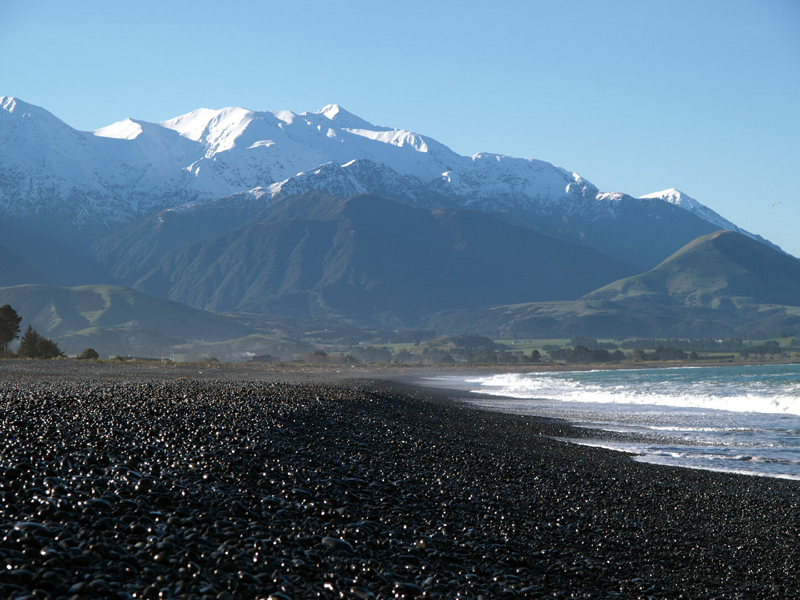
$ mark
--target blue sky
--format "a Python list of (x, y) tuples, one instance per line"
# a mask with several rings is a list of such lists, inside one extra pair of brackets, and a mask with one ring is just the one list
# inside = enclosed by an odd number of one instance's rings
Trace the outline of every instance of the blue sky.
[(315, 111), (333, 102), (373, 123), (415, 131), (432, 137), (464, 155), (484, 151), (544, 160), (579, 173), (602, 189), (640, 195), (675, 186), (746, 229), (764, 236), (800, 257), (800, 192), (794, 178), (800, 175), (800, 2), (789, 0), (706, 0), (472, 2), (468, 1), (340, 2), (175, 1), (171, 2), (0, 1), (0, 95), (12, 95), (45, 108), (77, 129), (92, 130), (127, 117), (159, 122), (201, 107), (241, 106), (255, 110)]

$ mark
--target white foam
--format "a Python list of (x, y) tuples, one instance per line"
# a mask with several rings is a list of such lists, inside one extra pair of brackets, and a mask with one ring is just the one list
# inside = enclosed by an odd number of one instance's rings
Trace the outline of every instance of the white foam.
[[(504, 374), (461, 379), (461, 389), (482, 393), (484, 397), (473, 396), (468, 403), (486, 409), (510, 413), (565, 419), (579, 427), (611, 433), (612, 439), (582, 439), (565, 441), (631, 453), (637, 461), (689, 468), (800, 480), (800, 365), (773, 365), (756, 367), (697, 367), (687, 368)], [(448, 387), (459, 387), (457, 377), (447, 380)]]
[(582, 373), (505, 374), (466, 380), (479, 386), (475, 391), (488, 394), (513, 398), (546, 398), (569, 402), (613, 404), (681, 408), (693, 408), (741, 412), (782, 413), (800, 415), (800, 382), (795, 381), (776, 385), (760, 381), (754, 381), (724, 385), (715, 380), (676, 381), (629, 382), (618, 372), (614, 372), (615, 376), (592, 381), (586, 381), (586, 372)]

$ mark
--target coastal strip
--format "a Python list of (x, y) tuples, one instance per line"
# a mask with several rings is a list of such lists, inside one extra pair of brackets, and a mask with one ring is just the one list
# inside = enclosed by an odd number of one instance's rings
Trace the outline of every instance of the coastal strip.
[(2, 598), (270, 598), (277, 600), (308, 598), (740, 598), (796, 597), (800, 591), (800, 486), (794, 482), (640, 464), (619, 453), (554, 440), (581, 434), (566, 423), (476, 410), (459, 401), (457, 394), (378, 379), (342, 380), (333, 376), (256, 376), (246, 371), (78, 366), (66, 362), (0, 364), (0, 554), (7, 568), (0, 572)]

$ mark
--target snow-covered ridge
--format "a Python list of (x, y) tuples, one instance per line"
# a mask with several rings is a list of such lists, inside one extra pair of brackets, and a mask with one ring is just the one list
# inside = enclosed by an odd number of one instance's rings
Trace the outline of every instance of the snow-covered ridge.
[(669, 189), (641, 196), (640, 199), (659, 199), (684, 209), (695, 214), (722, 229), (742, 232), (740, 228), (711, 209), (694, 199), (680, 191), (670, 187)]
[[(210, 200), (244, 192), (257, 199), (318, 189), (342, 195), (364, 192), (381, 193), (411, 203), (429, 206), (461, 206), (489, 212), (516, 210), (571, 214), (602, 211), (614, 216), (616, 201), (632, 198), (623, 194), (602, 192), (579, 175), (544, 161), (484, 153), (463, 157), (436, 140), (417, 133), (372, 124), (333, 103), (316, 112), (297, 114), (289, 111), (261, 112), (234, 107), (217, 110), (203, 108), (157, 124), (129, 118), (91, 132), (76, 131), (43, 109), (10, 97), (1, 97), (0, 106), (0, 213), (18, 217), (51, 214), (81, 227), (94, 222), (113, 229), (158, 210)], [(726, 229), (741, 230), (700, 203), (673, 189), (643, 197), (661, 199)]]

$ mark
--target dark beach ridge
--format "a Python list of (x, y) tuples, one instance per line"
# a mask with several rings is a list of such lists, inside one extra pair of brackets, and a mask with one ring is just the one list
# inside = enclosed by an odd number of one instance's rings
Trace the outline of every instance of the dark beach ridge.
[(0, 573), (0, 598), (357, 598), (795, 598), (800, 594), (800, 487), (797, 482), (698, 471), (636, 463), (624, 454), (554, 440), (582, 435), (564, 423), (475, 410), (459, 402), (457, 394), (374, 378), (343, 379), (341, 374), (284, 374), (238, 367), (117, 366), (69, 361), (0, 361), (0, 555), (6, 567)]

